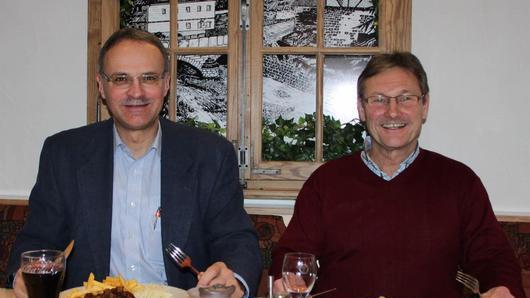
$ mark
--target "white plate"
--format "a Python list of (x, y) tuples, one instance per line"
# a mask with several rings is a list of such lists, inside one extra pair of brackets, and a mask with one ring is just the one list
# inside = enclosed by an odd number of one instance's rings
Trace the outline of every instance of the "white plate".
[[(174, 298), (189, 298), (187, 291), (175, 287), (160, 285), (156, 285), (156, 287), (164, 290), (172, 295), (171, 297)], [(64, 298), (68, 297), (69, 293), (74, 290), (77, 289), (83, 289), (83, 287), (75, 287), (77, 288), (72, 288), (61, 292), (59, 298)], [(151, 285), (146, 285), (149, 286)]]

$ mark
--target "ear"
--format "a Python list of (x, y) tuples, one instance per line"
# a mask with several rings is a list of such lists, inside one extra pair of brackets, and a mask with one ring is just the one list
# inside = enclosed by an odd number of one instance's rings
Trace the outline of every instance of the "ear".
[(168, 73), (164, 79), (164, 87), (165, 91), (164, 92), (164, 96), (166, 96), (170, 88), (171, 79), (169, 73)]
[(422, 116), (422, 123), (426, 123), (428, 114), (430, 101), (429, 93), (428, 93), (424, 95), (423, 99)]
[(363, 102), (361, 98), (357, 98), (357, 108), (360, 121), (365, 122), (366, 120), (365, 109), (363, 105)]
[(101, 79), (99, 72), (96, 76), (96, 81), (98, 86), (98, 90), (100, 94), (101, 99), (105, 102), (106, 97), (103, 85), (102, 77)]

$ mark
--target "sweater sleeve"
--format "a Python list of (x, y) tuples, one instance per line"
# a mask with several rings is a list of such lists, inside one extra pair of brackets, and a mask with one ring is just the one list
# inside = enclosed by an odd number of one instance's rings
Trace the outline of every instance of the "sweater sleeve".
[(318, 258), (321, 250), (322, 230), (322, 226), (321, 203), (315, 177), (311, 177), (306, 181), (298, 196), (295, 205), (293, 216), (281, 238), (273, 252), (272, 258), (273, 258), (269, 274), (273, 275), (275, 279), (281, 278), (283, 258), (286, 253), (293, 252), (303, 252), (315, 254)]
[(521, 271), (517, 260), (504, 232), (497, 221), (493, 211), (486, 191), (482, 183), (476, 175), (471, 185), (463, 195), (461, 207), (462, 233), (461, 241), (463, 248), (463, 253), (461, 263), (464, 271), (473, 275), (479, 279), (482, 293), (494, 287), (501, 286), (506, 286), (515, 297), (521, 298), (525, 297), (524, 291), (522, 286)]

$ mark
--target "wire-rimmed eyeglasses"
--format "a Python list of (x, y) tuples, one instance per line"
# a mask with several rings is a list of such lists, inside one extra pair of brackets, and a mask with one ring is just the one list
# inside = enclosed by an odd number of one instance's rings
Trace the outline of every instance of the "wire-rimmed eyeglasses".
[(423, 99), (425, 95), (403, 94), (395, 96), (388, 96), (381, 94), (370, 96), (363, 99), (369, 106), (378, 107), (385, 107), (389, 105), (391, 100), (394, 99), (399, 106), (407, 107), (411, 107), (416, 105), (419, 101)]
[(111, 83), (117, 87), (123, 88), (127, 88), (131, 86), (135, 78), (137, 78), (139, 82), (142, 86), (153, 86), (158, 84), (165, 76), (167, 72), (159, 73), (143, 73), (136, 76), (132, 76), (128, 74), (124, 73), (117, 73), (108, 75), (102, 72), (100, 74), (103, 79), (108, 82)]

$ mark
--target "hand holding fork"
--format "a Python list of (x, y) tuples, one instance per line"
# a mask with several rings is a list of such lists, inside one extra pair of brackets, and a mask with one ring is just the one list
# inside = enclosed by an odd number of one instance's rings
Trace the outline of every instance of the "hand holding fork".
[(199, 280), (198, 285), (199, 286), (205, 287), (211, 284), (219, 284), (227, 286), (234, 285), (235, 290), (231, 297), (242, 297), (244, 294), (244, 290), (235, 277), (233, 272), (222, 262), (217, 262), (213, 264), (204, 272), (200, 272), (194, 267), (193, 267), (191, 258), (179, 248), (172, 243), (171, 242), (165, 250), (174, 261), (182, 268), (189, 268), (192, 272), (196, 274)]
[(478, 279), (472, 276), (461, 271), (457, 271), (456, 280), (462, 284), (473, 293), (471, 297), (476, 298), (515, 298), (507, 287), (503, 286), (499, 286), (491, 288), (486, 292), (480, 294), (480, 288)]

